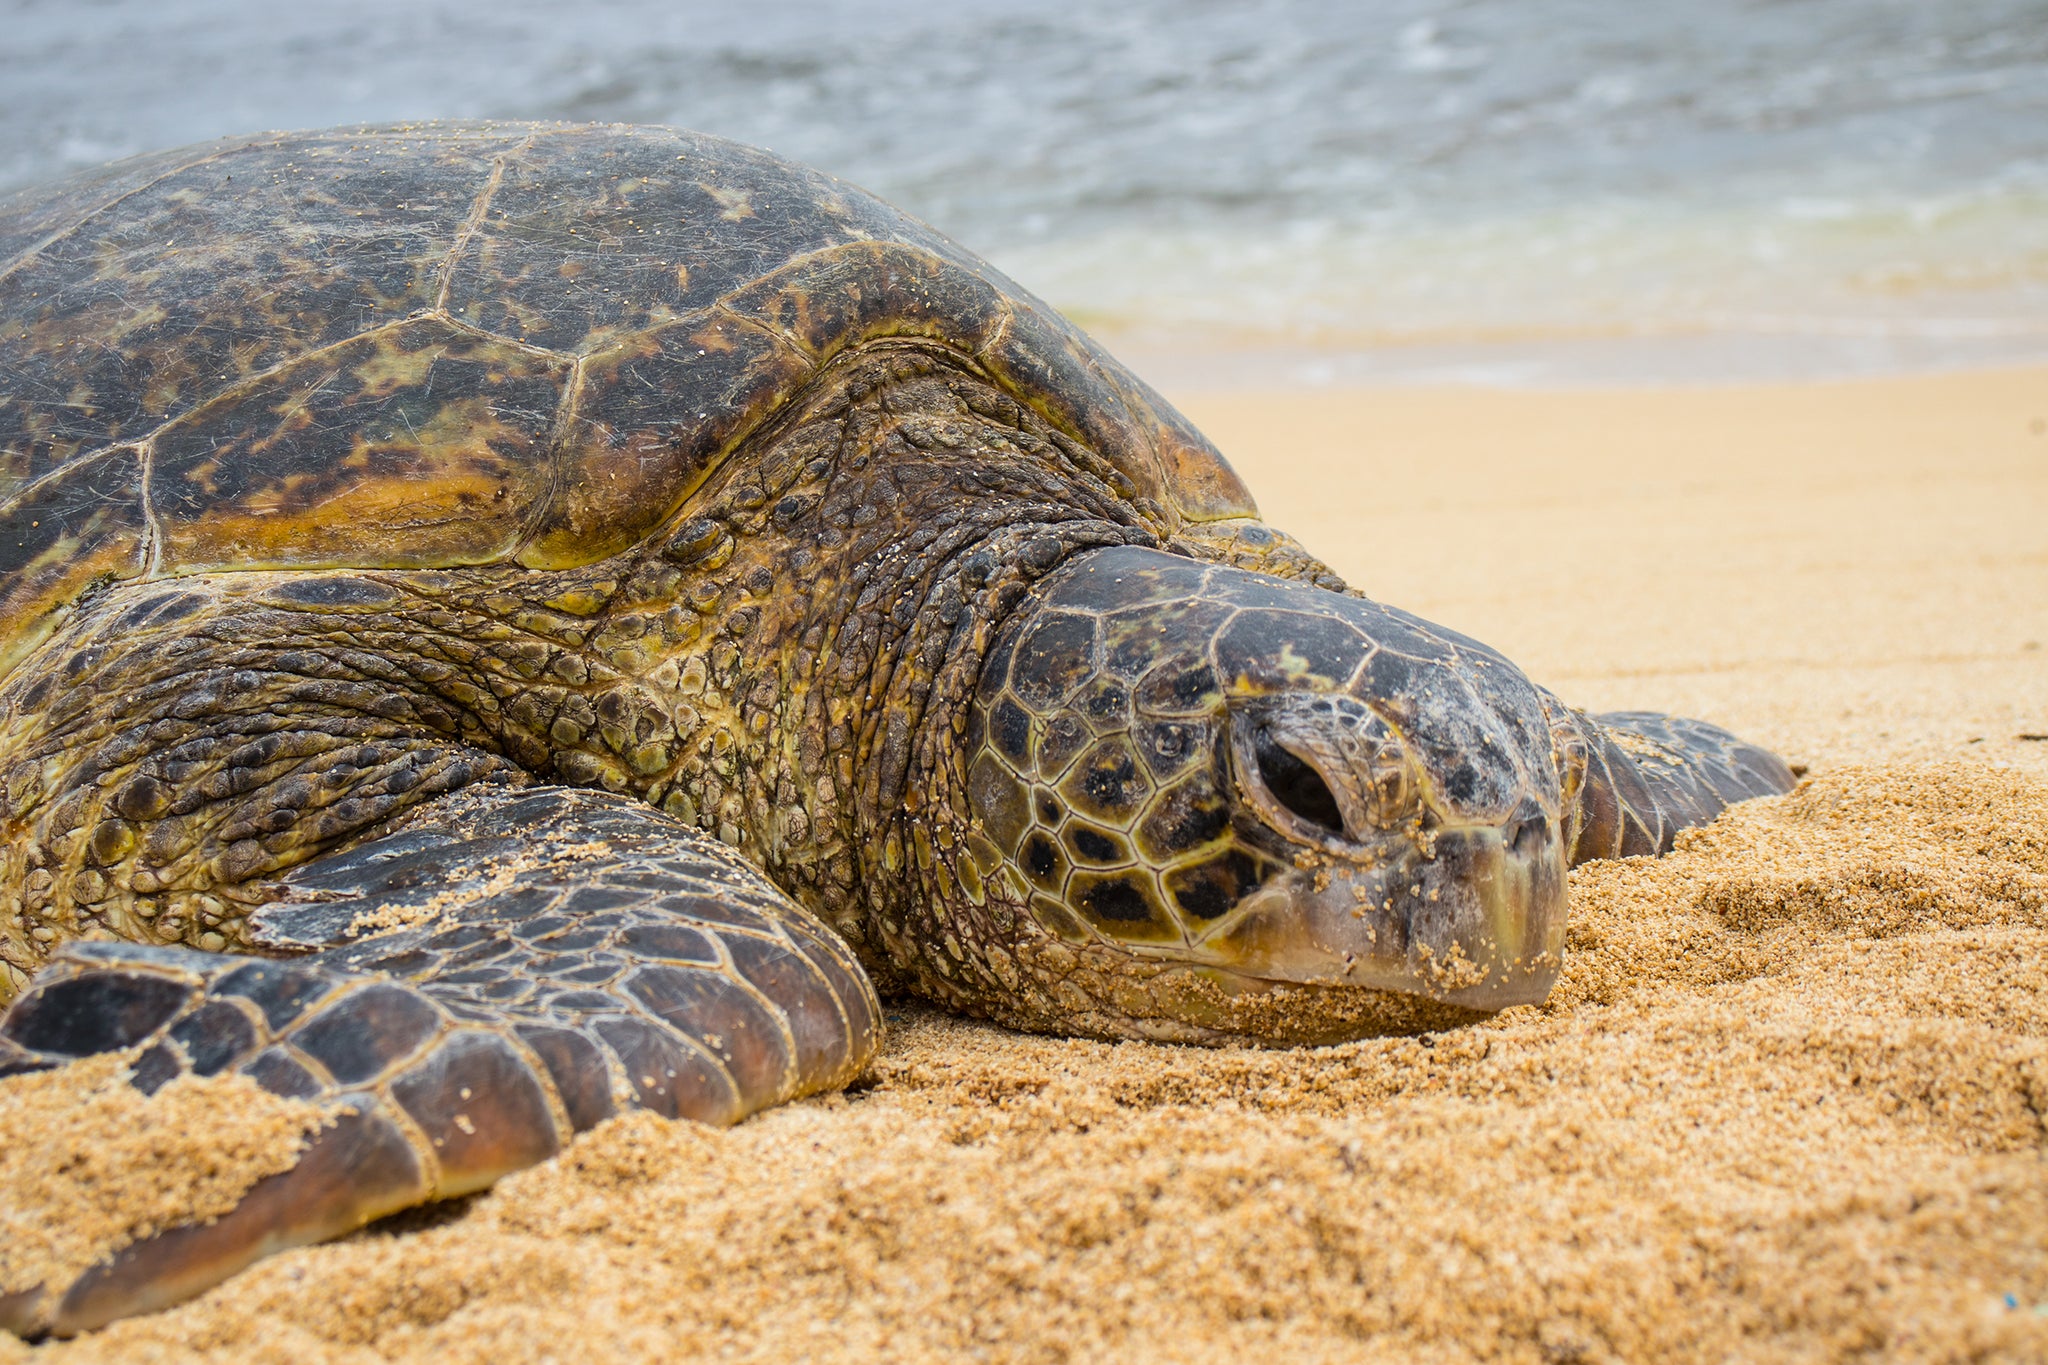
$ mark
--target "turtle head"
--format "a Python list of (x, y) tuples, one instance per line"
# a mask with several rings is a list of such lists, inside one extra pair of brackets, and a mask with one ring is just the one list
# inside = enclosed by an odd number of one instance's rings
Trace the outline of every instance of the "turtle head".
[(1102, 969), (1129, 977), (1115, 992), (1132, 1033), (1292, 1042), (1442, 1026), (1545, 997), (1559, 970), (1566, 914), (1559, 779), (1543, 697), (1513, 665), (1482, 645), (1389, 608), (1322, 589), (1146, 549), (1122, 546), (1083, 554), (1052, 573), (1003, 624), (984, 667), (968, 732), (968, 799), (978, 828), (1007, 861), (1038, 925)]

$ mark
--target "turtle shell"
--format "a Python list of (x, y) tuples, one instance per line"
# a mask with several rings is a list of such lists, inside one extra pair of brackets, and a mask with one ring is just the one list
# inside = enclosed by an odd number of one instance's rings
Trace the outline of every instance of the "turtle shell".
[(0, 200), (0, 674), (47, 632), (69, 602), (97, 582), (238, 568), (428, 567), (506, 563), (563, 568), (620, 552), (670, 517), (713, 468), (837, 354), (878, 337), (922, 337), (956, 349), (1055, 425), (1099, 452), (1161, 525), (1255, 514), (1250, 498), (1223, 458), (1166, 403), (1052, 310), (928, 227), (856, 188), (753, 147), (657, 127), (479, 123), (371, 127), (237, 139), (139, 158)]

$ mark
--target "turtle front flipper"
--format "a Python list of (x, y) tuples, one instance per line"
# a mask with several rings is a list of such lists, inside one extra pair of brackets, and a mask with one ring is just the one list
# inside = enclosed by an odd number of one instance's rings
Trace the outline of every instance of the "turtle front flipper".
[(1649, 712), (1618, 712), (1592, 715), (1556, 708), (1553, 717), (1570, 825), (1569, 864), (1670, 852), (1679, 830), (1708, 823), (1734, 802), (1789, 792), (1797, 782), (1793, 772), (1780, 757), (1705, 722)]
[(630, 799), (574, 789), (487, 787), (439, 799), (393, 833), (309, 865), (288, 883), (291, 895), (261, 912), (259, 930), (274, 946), (322, 949), (284, 962), (95, 941), (66, 946), (0, 1020), (0, 1070), (33, 1069), (112, 1049), (139, 1048), (132, 1084), (152, 1092), (180, 1073), (242, 1072), (273, 1093), (312, 1100), (331, 1112), (294, 1168), (258, 1182), (231, 1213), (131, 1244), (69, 1283), (0, 1300), (1, 1324), (23, 1335), (73, 1333), (189, 1298), (269, 1253), (334, 1237), (404, 1207), (474, 1191), (557, 1152), (575, 1134), (625, 1107), (724, 1125), (796, 1096), (844, 1085), (879, 1043), (880, 1014), (871, 986), (848, 948), (723, 845)]

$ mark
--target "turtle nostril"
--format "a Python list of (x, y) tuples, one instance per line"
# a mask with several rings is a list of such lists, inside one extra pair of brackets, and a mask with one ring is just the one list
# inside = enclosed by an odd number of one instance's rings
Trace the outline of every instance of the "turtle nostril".
[(1539, 815), (1512, 823), (1506, 832), (1506, 844), (1511, 853), (1519, 857), (1532, 858), (1539, 854), (1547, 840), (1549, 829), (1547, 819)]
[(1254, 750), (1261, 778), (1275, 799), (1298, 817), (1338, 835), (1346, 832), (1342, 812), (1332, 792), (1314, 767), (1278, 743), (1268, 730), (1261, 729), (1255, 739)]

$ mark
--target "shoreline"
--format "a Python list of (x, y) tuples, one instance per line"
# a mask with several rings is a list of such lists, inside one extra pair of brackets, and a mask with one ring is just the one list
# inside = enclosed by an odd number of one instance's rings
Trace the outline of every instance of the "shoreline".
[(1962, 325), (1945, 328), (1931, 322), (1925, 331), (1865, 330), (1847, 324), (1835, 331), (1712, 329), (1641, 333), (1624, 328), (1545, 329), (1373, 339), (1264, 337), (1170, 333), (1100, 324), (1086, 328), (1125, 364), (1162, 391), (1210, 394), (1280, 391), (1377, 391), (1443, 387), (1487, 391), (1602, 393), (1876, 383), (2048, 368), (2048, 328)]

